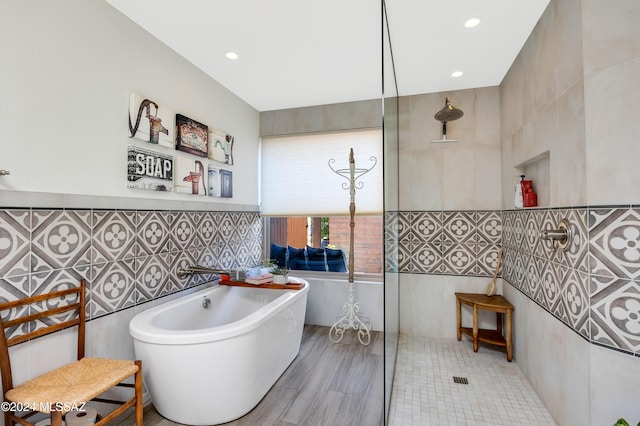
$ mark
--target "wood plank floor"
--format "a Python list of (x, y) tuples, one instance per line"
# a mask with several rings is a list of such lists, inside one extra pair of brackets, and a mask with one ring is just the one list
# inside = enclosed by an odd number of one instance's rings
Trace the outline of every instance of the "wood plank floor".
[[(347, 332), (342, 342), (335, 344), (328, 341), (329, 327), (305, 325), (300, 352), (296, 358), (259, 404), (250, 412), (241, 418), (225, 424), (236, 426), (268, 426), (272, 425), (285, 426), (301, 425), (316, 426), (322, 425), (331, 426), (383, 426), (384, 384), (384, 350), (383, 333), (372, 332), (371, 343), (367, 346), (360, 345), (353, 331)], [(144, 426), (164, 426), (180, 425), (160, 416), (150, 404), (144, 411)], [(119, 421), (110, 422), (110, 425), (135, 425), (133, 413)]]

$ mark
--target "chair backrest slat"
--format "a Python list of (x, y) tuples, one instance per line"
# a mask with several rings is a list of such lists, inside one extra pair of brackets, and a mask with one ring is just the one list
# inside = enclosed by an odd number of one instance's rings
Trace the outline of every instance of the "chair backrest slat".
[(79, 324), (79, 318), (74, 320), (68, 321), (48, 326), (44, 328), (38, 329), (31, 332), (8, 339), (7, 342), (8, 347), (39, 337), (52, 333), (52, 332), (61, 330), (69, 327), (74, 326)]
[(26, 316), (17, 318), (4, 322), (4, 328), (8, 328), (40, 319), (48, 317), (69, 311), (79, 309), (79, 302), (64, 306), (54, 308)]
[(42, 301), (64, 296), (69, 295), (75, 293), (80, 293), (82, 289), (81, 287), (74, 287), (69, 289), (54, 291), (56, 292), (45, 293), (18, 300), (6, 302), (0, 305), (0, 310), (7, 310), (12, 308), (21, 306), (28, 305)]
[[(4, 322), (0, 314), (0, 326), (2, 330), (0, 337), (0, 371), (2, 379), (3, 396), (8, 390), (13, 388), (11, 367), (8, 348), (14, 345), (64, 329), (69, 327), (78, 326), (77, 340), (78, 344), (77, 355), (78, 360), (84, 357), (86, 309), (86, 282), (83, 278), (78, 287), (41, 294), (0, 304), (0, 312), (33, 304), (75, 294), (79, 295), (77, 301), (13, 319)], [(5, 331), (9, 328), (34, 321), (56, 316), (69, 311), (75, 311), (71, 319), (67, 318), (63, 321), (59, 318), (53, 323), (34, 330), (8, 339)]]

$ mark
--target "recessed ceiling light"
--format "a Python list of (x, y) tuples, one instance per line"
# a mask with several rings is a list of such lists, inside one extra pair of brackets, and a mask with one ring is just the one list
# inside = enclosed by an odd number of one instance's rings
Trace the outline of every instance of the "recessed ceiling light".
[(462, 76), (463, 74), (463, 72), (461, 71), (454, 71), (451, 75), (452, 77), (457, 78)]
[(478, 18), (471, 18), (467, 20), (464, 25), (467, 28), (472, 28), (478, 25), (479, 25), (480, 21)]
[(232, 51), (230, 51), (226, 53), (226, 57), (231, 60), (235, 60), (238, 59), (238, 54)]

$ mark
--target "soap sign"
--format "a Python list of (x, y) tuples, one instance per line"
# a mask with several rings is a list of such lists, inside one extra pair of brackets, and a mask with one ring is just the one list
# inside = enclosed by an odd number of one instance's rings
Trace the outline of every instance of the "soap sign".
[(173, 191), (173, 157), (168, 155), (148, 150), (135, 146), (128, 146), (128, 182), (127, 187), (135, 189), (141, 189), (159, 191)]

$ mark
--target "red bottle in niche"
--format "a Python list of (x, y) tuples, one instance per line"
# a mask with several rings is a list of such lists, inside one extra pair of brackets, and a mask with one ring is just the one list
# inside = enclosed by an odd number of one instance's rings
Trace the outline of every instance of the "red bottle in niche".
[(523, 198), (523, 207), (527, 208), (528, 207), (537, 207), (537, 194), (533, 190), (532, 180), (522, 180), (521, 182)]

